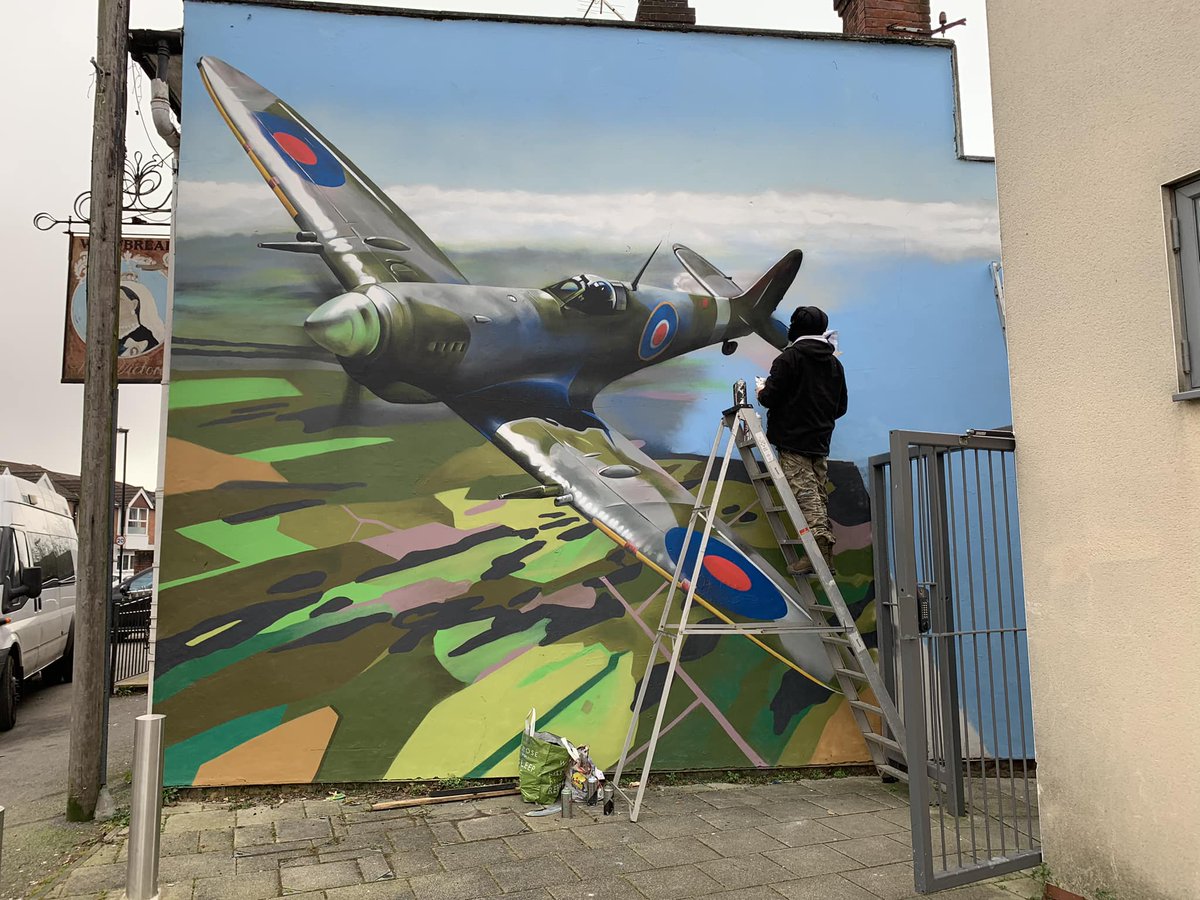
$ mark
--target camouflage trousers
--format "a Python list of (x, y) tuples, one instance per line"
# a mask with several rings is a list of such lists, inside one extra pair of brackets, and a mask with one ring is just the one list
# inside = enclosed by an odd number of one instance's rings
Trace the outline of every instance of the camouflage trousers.
[(784, 475), (815, 538), (832, 546), (834, 541), (828, 515), (827, 481), (828, 477), (828, 460), (824, 457), (815, 457), (780, 449), (778, 455)]

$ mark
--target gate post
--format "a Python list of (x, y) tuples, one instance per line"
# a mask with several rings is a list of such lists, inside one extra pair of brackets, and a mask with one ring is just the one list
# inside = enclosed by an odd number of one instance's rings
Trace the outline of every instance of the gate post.
[(910, 816), (914, 852), (913, 860), (916, 888), (922, 892), (928, 890), (932, 864), (932, 842), (928, 813), (929, 803), (927, 728), (924, 693), (914, 533), (913, 480), (908, 440), (904, 432), (892, 431), (890, 435), (892, 504), (897, 612), (898, 616), (901, 688), (905, 720), (906, 754), (909, 772)]
[[(889, 549), (891, 545), (888, 471), (891, 457), (885, 454), (870, 458), (871, 473), (870, 492), (873, 563), (879, 660), (882, 680), (889, 697), (903, 716), (903, 707), (897, 691), (896, 665), (895, 602)], [(883, 735), (896, 740), (886, 721), (882, 721)]]

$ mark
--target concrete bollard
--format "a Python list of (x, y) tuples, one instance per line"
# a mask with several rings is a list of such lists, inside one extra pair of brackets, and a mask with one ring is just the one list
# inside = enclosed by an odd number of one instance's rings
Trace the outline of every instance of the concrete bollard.
[(158, 880), (164, 755), (163, 738), (164, 715), (153, 714), (136, 717), (135, 723), (131, 821), (129, 834), (126, 891), (127, 900), (154, 900), (158, 895)]

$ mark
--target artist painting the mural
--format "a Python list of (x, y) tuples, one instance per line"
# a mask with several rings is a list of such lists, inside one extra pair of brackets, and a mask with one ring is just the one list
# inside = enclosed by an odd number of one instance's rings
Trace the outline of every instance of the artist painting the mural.
[[(801, 306), (794, 311), (788, 333), (789, 344), (774, 361), (769, 377), (762, 382), (758, 392), (759, 402), (768, 409), (768, 438), (777, 449), (782, 468), (830, 571), (834, 572), (833, 548), (835, 541), (829, 518), (827, 489), (829, 452), (836, 420), (847, 414), (848, 398), (844, 368), (836, 355), (837, 333), (828, 331), (829, 320), (825, 312), (814, 306)], [(794, 574), (809, 574), (815, 570), (811, 559), (803, 558), (788, 568)]]

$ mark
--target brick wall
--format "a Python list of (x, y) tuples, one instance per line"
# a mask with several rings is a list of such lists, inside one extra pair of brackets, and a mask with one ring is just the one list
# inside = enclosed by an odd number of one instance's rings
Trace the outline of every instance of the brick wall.
[(834, 0), (834, 8), (842, 19), (844, 34), (912, 37), (917, 36), (910, 32), (888, 30), (889, 26), (894, 25), (926, 31), (930, 29), (931, 16), (929, 0)]
[(669, 24), (696, 24), (696, 11), (689, 5), (688, 0), (639, 0), (636, 16), (636, 21)]

